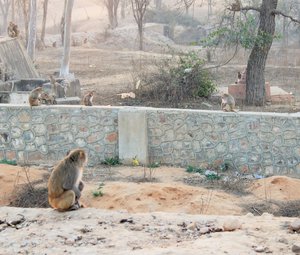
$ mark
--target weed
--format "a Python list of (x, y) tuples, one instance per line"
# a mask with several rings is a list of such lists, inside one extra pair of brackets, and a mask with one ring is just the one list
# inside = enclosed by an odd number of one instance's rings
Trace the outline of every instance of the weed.
[(186, 171), (189, 173), (198, 173), (203, 174), (204, 172), (204, 170), (200, 168), (194, 167), (190, 165), (186, 168)]
[(97, 189), (98, 190), (93, 191), (93, 196), (96, 197), (100, 197), (98, 196), (102, 197), (104, 194), (102, 188), (103, 190), (104, 184), (105, 183), (100, 183)]
[(122, 164), (118, 156), (114, 156), (116, 157), (107, 158), (103, 159), (105, 160), (101, 162), (102, 164), (110, 166), (113, 166)]

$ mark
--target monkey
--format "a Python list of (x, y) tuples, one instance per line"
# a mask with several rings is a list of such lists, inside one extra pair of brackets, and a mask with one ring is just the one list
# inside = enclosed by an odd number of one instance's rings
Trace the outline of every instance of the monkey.
[(54, 168), (52, 172), (48, 181), (48, 197), (49, 203), (51, 207), (60, 211), (77, 210), (82, 206), (79, 202), (84, 185), (83, 181), (81, 179), (84, 165), (87, 163), (87, 156), (86, 152), (82, 149), (74, 149), (67, 154)]
[(240, 0), (235, 0), (235, 3), (232, 3), (227, 9), (234, 12), (237, 12), (241, 10), (241, 4)]
[(239, 71), (238, 70), (237, 77), (237, 81), (234, 83), (236, 84), (240, 83), (242, 76), (241, 72)]
[(8, 27), (7, 30), (8, 36), (14, 38), (18, 37), (20, 32), (19, 31), (18, 26), (12, 22), (10, 22)]
[(56, 98), (57, 96), (57, 86), (59, 86), (61, 85), (57, 82), (56, 81), (54, 77), (52, 76), (54, 75), (50, 75), (49, 80), (50, 78), (51, 90), (52, 96), (53, 94)]
[(41, 92), (40, 98), (40, 102), (48, 105), (50, 104), (52, 105), (57, 104), (57, 102), (54, 95), (48, 94), (47, 92), (43, 92), (42, 94)]
[(228, 112), (230, 111), (237, 112), (237, 110), (235, 108), (235, 100), (233, 96), (228, 93), (223, 93), (222, 97), (221, 98), (222, 102), (221, 100), (221, 109), (224, 111)]
[(52, 44), (52, 47), (55, 48), (57, 47), (57, 42), (55, 40)]
[(84, 105), (87, 106), (93, 106), (93, 98), (95, 91), (91, 91), (84, 95), (83, 100), (82, 100)]
[(30, 92), (29, 97), (29, 103), (32, 109), (32, 106), (39, 106), (40, 104), (40, 95), (42, 92), (43, 88), (42, 87), (38, 87), (34, 89)]

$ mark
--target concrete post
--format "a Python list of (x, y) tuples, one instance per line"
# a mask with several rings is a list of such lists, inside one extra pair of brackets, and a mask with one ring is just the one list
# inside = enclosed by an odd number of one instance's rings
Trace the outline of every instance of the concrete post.
[(119, 111), (118, 115), (119, 137), (119, 158), (126, 164), (131, 164), (133, 158), (136, 156), (140, 163), (147, 165), (148, 163), (148, 140), (147, 129), (146, 110), (139, 108), (124, 108)]

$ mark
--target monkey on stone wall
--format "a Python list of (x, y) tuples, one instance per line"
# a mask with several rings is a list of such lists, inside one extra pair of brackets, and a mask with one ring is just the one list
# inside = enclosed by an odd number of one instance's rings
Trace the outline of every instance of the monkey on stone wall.
[(235, 108), (235, 100), (233, 96), (228, 93), (223, 93), (221, 99), (221, 109), (224, 111), (228, 112), (230, 111), (237, 112), (237, 110)]
[(30, 92), (29, 97), (29, 103), (31, 107), (34, 106), (39, 106), (40, 104), (40, 96), (42, 92), (43, 88), (42, 87), (38, 87), (34, 89)]
[(84, 95), (82, 102), (85, 106), (93, 106), (93, 97), (95, 92), (93, 91), (91, 91)]
[(50, 176), (48, 183), (48, 196), (49, 204), (55, 209), (60, 211), (77, 210), (82, 206), (79, 202), (84, 185), (82, 181), (82, 176), (83, 168), (87, 161), (87, 155), (84, 150), (80, 149), (74, 149), (68, 153), (66, 157), (59, 162), (54, 168)]

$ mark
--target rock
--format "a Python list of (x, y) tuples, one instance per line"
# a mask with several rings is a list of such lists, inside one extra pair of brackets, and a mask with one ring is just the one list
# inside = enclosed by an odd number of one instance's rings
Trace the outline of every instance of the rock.
[(192, 231), (196, 229), (197, 228), (197, 224), (194, 222), (190, 224), (187, 226), (188, 231), (189, 230), (193, 230)]
[(249, 212), (249, 213), (246, 214), (245, 217), (250, 218), (256, 217), (254, 215), (254, 214)]
[(233, 231), (237, 229), (240, 229), (242, 224), (241, 223), (238, 219), (231, 218), (233, 219), (227, 219), (223, 224), (224, 231)]
[(255, 251), (260, 253), (261, 252), (265, 252), (266, 248), (267, 247), (262, 246), (258, 246), (254, 248)]
[(202, 102), (201, 105), (203, 109), (212, 109), (213, 106), (211, 104), (204, 102)]
[(265, 212), (260, 216), (266, 219), (272, 219), (274, 217), (273, 214), (272, 214)]
[(298, 244), (294, 244), (292, 247), (292, 251), (295, 253), (300, 253), (300, 243), (296, 243)]
[(294, 221), (290, 224), (289, 228), (290, 230), (299, 232), (300, 230), (300, 219), (298, 219)]
[(202, 234), (206, 234), (210, 232), (210, 228), (208, 227), (202, 227), (201, 229), (200, 227), (199, 233)]

